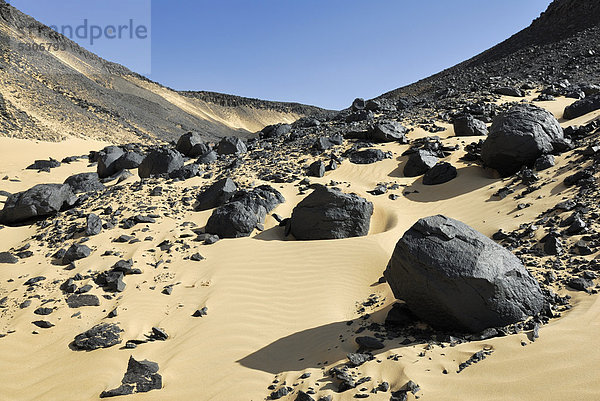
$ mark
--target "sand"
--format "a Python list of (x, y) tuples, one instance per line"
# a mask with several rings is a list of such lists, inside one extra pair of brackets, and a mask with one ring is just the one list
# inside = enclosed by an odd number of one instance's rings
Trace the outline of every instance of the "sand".
[[(0, 400), (96, 400), (101, 391), (118, 386), (130, 355), (159, 363), (164, 385), (163, 390), (123, 397), (127, 400), (265, 400), (274, 377), (304, 391), (311, 385), (319, 390), (319, 397), (331, 393), (335, 400), (351, 400), (356, 391), (337, 394), (323, 370), (344, 363), (346, 353), (355, 351), (352, 328), (345, 323), (360, 318), (356, 307), (374, 293), (384, 301), (370, 310), (375, 321), (382, 322), (394, 299), (387, 284), (378, 284), (396, 242), (418, 218), (440, 213), (461, 220), (489, 236), (500, 228), (510, 232), (574, 192), (560, 183), (570, 171), (557, 172), (566, 162), (564, 157), (557, 157), (557, 166), (539, 174), (543, 180), (555, 180), (532, 195), (532, 206), (519, 211), (512, 196), (500, 201), (492, 195), (505, 184), (492, 173), (457, 160), (463, 152), (455, 152), (450, 161), (460, 169), (458, 179), (436, 187), (423, 187), (421, 179), (403, 178), (401, 171), (407, 158), (399, 155), (408, 147), (390, 144), (381, 147), (393, 151), (395, 158), (366, 166), (347, 163), (315, 182), (339, 181), (346, 192), (354, 191), (372, 201), (376, 207), (369, 236), (342, 240), (300, 242), (283, 240), (283, 230), (270, 215), (263, 231), (248, 238), (221, 241), (208, 247), (189, 241), (191, 249), (178, 253), (148, 252), (166, 238), (174, 242), (190, 230), (180, 224), (184, 221), (203, 227), (211, 211), (196, 213), (158, 203), (161, 219), (142, 234), (137, 226), (138, 237), (153, 236), (153, 240), (130, 245), (110, 242), (124, 231), (116, 228), (91, 238), (87, 245), (97, 250), (90, 257), (78, 262), (73, 272), (48, 263), (45, 249), (34, 248), (34, 256), (15, 265), (0, 265), (0, 297), (9, 296), (8, 308), (0, 309), (0, 334), (15, 330), (0, 340)], [(410, 379), (421, 385), (420, 400), (600, 400), (597, 364), (600, 359), (600, 299), (596, 296), (572, 292), (574, 308), (541, 329), (539, 339), (532, 343), (526, 333), (450, 347), (426, 349), (426, 345), (389, 346), (359, 370), (374, 379), (369, 388), (386, 379), (395, 391)], [(41, 303), (36, 299), (28, 309), (20, 310), (15, 305), (25, 298), (23, 281), (38, 274), (48, 277), (37, 293), (58, 300), (65, 298), (50, 283), (54, 280), (64, 281), (76, 273), (109, 268), (119, 257), (99, 257), (107, 249), (121, 251), (123, 259), (133, 258), (144, 274), (126, 277), (127, 291), (95, 308), (69, 309), (62, 301), (54, 303), (59, 308), (46, 318), (57, 325), (47, 330), (35, 328), (30, 322), (40, 318), (32, 313)], [(21, 182), (0, 181), (0, 190), (15, 192), (42, 182), (60, 182), (73, 173), (94, 170), (84, 160), (43, 173), (22, 170), (35, 159), (81, 154), (104, 147), (103, 143), (79, 140), (55, 144), (0, 138), (0, 177), (20, 178)], [(124, 329), (123, 339), (141, 338), (155, 326), (163, 327), (170, 336), (167, 341), (140, 345), (136, 350), (124, 350), (116, 347), (88, 352), (71, 351), (68, 346), (74, 336), (98, 323), (116, 306), (120, 312), (114, 320)], [(35, 226), (0, 229), (1, 251), (20, 245), (35, 232)], [(288, 200), (274, 211), (285, 217), (302, 198), (293, 185), (274, 185)], [(396, 182), (407, 187), (394, 192), (401, 195), (396, 201), (366, 193), (381, 182)], [(457, 365), (486, 346), (495, 351), (487, 359), (457, 375)], [(453, 138), (452, 128), (439, 134), (449, 144), (472, 142), (472, 138)], [(557, 116), (571, 100), (542, 103)], [(173, 186), (173, 190), (183, 190), (207, 182), (199, 177)], [(207, 260), (194, 263), (182, 257), (199, 251)], [(562, 125), (581, 124), (600, 115), (596, 112)], [(208, 316), (192, 319), (191, 314), (200, 307), (208, 306)], [(164, 285), (178, 283), (170, 296), (160, 294)], [(389, 393), (371, 394), (369, 400), (389, 400)], [(163, 258), (168, 268), (150, 266)], [(131, 198), (155, 202), (140, 194)], [(313, 375), (307, 379), (298, 379), (305, 371)], [(402, 190), (420, 191), (403, 197)], [(410, 137), (425, 136), (418, 129)], [(91, 292), (100, 296), (102, 292), (96, 288)], [(398, 362), (387, 358), (398, 354)]]

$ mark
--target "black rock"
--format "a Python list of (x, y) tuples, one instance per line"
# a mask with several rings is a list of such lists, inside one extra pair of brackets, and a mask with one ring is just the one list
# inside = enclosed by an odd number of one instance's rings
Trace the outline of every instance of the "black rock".
[(62, 259), (62, 264), (67, 265), (75, 261), (89, 257), (92, 251), (90, 248), (85, 245), (79, 244), (75, 244), (68, 248)]
[(497, 170), (502, 176), (507, 176), (519, 171), (523, 165), (532, 165), (541, 155), (550, 153), (564, 145), (565, 141), (562, 128), (554, 116), (549, 112), (536, 106), (525, 104), (520, 104), (495, 118), (489, 134), (482, 147), (481, 154), (484, 164)]
[(486, 125), (483, 121), (474, 118), (471, 114), (467, 114), (455, 118), (453, 124), (455, 136), (485, 136), (489, 133)]
[(124, 292), (126, 285), (123, 280), (124, 276), (123, 272), (115, 270), (111, 270), (102, 273), (97, 276), (94, 282), (108, 292)]
[(9, 252), (0, 252), (0, 264), (14, 264), (18, 263), (19, 259), (15, 256)]
[(219, 143), (217, 149), (217, 153), (220, 155), (238, 155), (243, 154), (247, 152), (247, 148), (244, 142), (240, 138), (232, 136), (224, 137)]
[(260, 138), (279, 138), (284, 136), (290, 133), (292, 126), (288, 124), (278, 124), (274, 125), (270, 125), (264, 128), (260, 133)]
[(196, 211), (200, 211), (212, 209), (227, 203), (233, 196), (237, 190), (237, 185), (231, 178), (225, 178), (216, 182), (197, 196), (197, 202)]
[(370, 132), (369, 139), (379, 142), (397, 142), (403, 144), (407, 144), (408, 140), (406, 137), (407, 129), (397, 121), (384, 121), (375, 125), (372, 131)]
[(370, 224), (370, 219), (373, 212), (373, 204), (365, 199), (354, 194), (346, 194), (339, 191), (318, 185), (313, 192), (301, 201), (294, 209), (289, 223), (292, 233), (296, 239), (301, 240), (336, 239), (363, 236), (368, 235)]
[(392, 156), (390, 152), (384, 152), (379, 149), (364, 149), (366, 150), (354, 151), (349, 154), (349, 159), (351, 163), (358, 164), (370, 164), (391, 158)]
[(169, 178), (174, 179), (185, 180), (190, 179), (197, 176), (201, 174), (199, 166), (195, 163), (191, 163), (169, 173)]
[(31, 322), (38, 327), (41, 328), (47, 329), (55, 326), (55, 325), (48, 321), (42, 320), (38, 320), (38, 321)]
[(237, 238), (250, 236), (259, 223), (259, 216), (249, 207), (239, 202), (231, 202), (216, 209), (211, 216), (208, 221), (205, 229), (207, 233), (218, 235), (221, 238)]
[(313, 397), (301, 390), (299, 390), (296, 398), (295, 401), (315, 401)]
[(567, 120), (576, 118), (592, 112), (596, 110), (600, 109), (600, 94), (596, 94), (577, 101), (570, 105), (565, 108), (563, 116)]
[(108, 323), (101, 323), (78, 335), (74, 338), (73, 347), (79, 350), (85, 350), (89, 351), (101, 348), (107, 348), (121, 343), (122, 342), (120, 333), (123, 331), (116, 324)]
[(397, 298), (405, 301), (410, 310), (421, 319), (437, 329), (467, 332), (480, 332), (485, 328), (503, 326), (517, 322), (539, 313), (543, 309), (544, 299), (538, 282), (523, 266), (517, 257), (487, 237), (461, 222), (440, 215), (421, 219), (410, 228), (398, 242), (384, 275)]
[(507, 96), (514, 97), (524, 97), (525, 95), (521, 90), (516, 88), (510, 87), (499, 87), (494, 89), (494, 93)]
[(100, 182), (98, 174), (93, 172), (91, 173), (82, 173), (71, 176), (65, 180), (64, 184), (68, 185), (74, 193), (85, 193), (90, 192), (101, 191), (105, 189), (104, 185)]
[(146, 360), (140, 361), (135, 360), (133, 357), (130, 357), (127, 370), (122, 380), (122, 385), (115, 389), (104, 391), (100, 394), (100, 398), (103, 398), (146, 392), (153, 390), (158, 390), (162, 388), (162, 376), (158, 373), (159, 367), (157, 363)]
[(197, 157), (204, 153), (207, 149), (203, 149), (202, 146), (195, 147), (198, 145), (205, 145), (202, 137), (200, 134), (193, 132), (188, 132), (180, 137), (176, 145), (176, 150), (182, 154), (189, 157)]
[(198, 158), (197, 163), (202, 164), (209, 164), (214, 162), (218, 160), (218, 154), (213, 150), (210, 151), (203, 154)]
[(277, 390), (272, 392), (269, 397), (273, 400), (276, 400), (288, 395), (292, 390), (291, 388), (286, 387), (282, 387)]
[(39, 184), (26, 191), (10, 195), (5, 202), (4, 207), (0, 213), (0, 224), (10, 225), (27, 221), (36, 218), (44, 217), (55, 214), (62, 210), (74, 205), (77, 199), (72, 191), (70, 186), (62, 184)]
[(96, 215), (92, 213), (90, 213), (87, 217), (86, 221), (86, 225), (85, 234), (88, 236), (92, 236), (100, 234), (102, 230), (102, 220)]
[(324, 162), (322, 161), (314, 161), (308, 168), (307, 174), (308, 176), (321, 178), (325, 175), (326, 167)]
[(61, 163), (51, 158), (48, 160), (37, 160), (32, 164), (30, 166), (26, 167), (26, 169), (35, 170), (45, 170), (47, 171), (53, 168), (60, 167)]
[(148, 154), (138, 168), (138, 175), (142, 178), (146, 178), (164, 175), (167, 175), (176, 170), (181, 169), (184, 165), (183, 155), (177, 151), (165, 148), (160, 148), (162, 149), (155, 150)]
[(563, 250), (561, 242), (557, 237), (553, 236), (549, 236), (546, 240), (544, 244), (544, 252), (548, 255), (558, 255), (562, 254)]
[(385, 320), (385, 325), (389, 327), (404, 327), (409, 325), (415, 322), (417, 318), (410, 310), (406, 304), (402, 303), (395, 303), (392, 307), (388, 313)]
[(360, 336), (362, 337), (356, 337), (354, 341), (358, 344), (361, 349), (370, 350), (376, 350), (385, 348), (385, 346), (383, 342), (374, 337), (364, 336)]
[(349, 361), (348, 365), (352, 367), (357, 367), (373, 359), (374, 359), (373, 355), (365, 353), (348, 353), (347, 357)]
[(457, 177), (458, 173), (456, 168), (447, 162), (440, 162), (426, 172), (423, 178), (423, 185), (437, 185), (445, 183), (450, 181)]
[(403, 172), (405, 177), (414, 177), (422, 175), (427, 172), (437, 164), (438, 158), (430, 152), (421, 149), (412, 154), (411, 154), (404, 168)]
[(144, 160), (144, 156), (136, 152), (132, 151), (125, 153), (118, 159), (114, 162), (113, 167), (117, 173), (124, 170), (133, 169), (138, 168)]
[(122, 148), (115, 146), (108, 146), (98, 153), (98, 157), (97, 172), (99, 178), (106, 178), (111, 176), (118, 172), (115, 163), (119, 158), (125, 154), (125, 152)]
[(593, 281), (585, 278), (577, 277), (578, 278), (573, 278), (568, 282), (568, 286), (576, 290), (581, 291), (587, 291), (588, 288), (593, 286)]
[(192, 315), (194, 317), (199, 317), (206, 316), (207, 314), (208, 309), (206, 306), (195, 311)]
[(77, 308), (89, 306), (99, 306), (100, 304), (99, 298), (95, 295), (89, 294), (82, 294), (78, 295), (72, 295), (67, 298), (67, 303), (70, 308)]
[(44, 307), (40, 307), (35, 310), (34, 309), (34, 314), (44, 316), (50, 315), (54, 310), (55, 309)]
[(555, 165), (555, 159), (553, 155), (544, 155), (537, 158), (534, 164), (534, 167), (536, 171), (542, 171), (552, 167)]

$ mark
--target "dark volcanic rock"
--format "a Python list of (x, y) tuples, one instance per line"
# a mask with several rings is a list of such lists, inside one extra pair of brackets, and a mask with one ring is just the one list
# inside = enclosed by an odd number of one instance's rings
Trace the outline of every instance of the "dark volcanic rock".
[(445, 183), (450, 181), (457, 177), (457, 169), (448, 162), (442, 162), (437, 164), (432, 168), (426, 172), (423, 178), (423, 185), (437, 185)]
[(354, 341), (358, 344), (361, 349), (370, 350), (376, 350), (385, 348), (385, 346), (383, 342), (374, 337), (366, 336), (362, 336), (360, 337), (356, 337)]
[(129, 152), (127, 152), (114, 162), (113, 166), (116, 172), (129, 169), (133, 169), (138, 168), (143, 161), (145, 157), (139, 153), (132, 151)]
[(537, 314), (542, 310), (544, 299), (539, 284), (523, 266), (517, 257), (504, 248), (470, 227), (458, 221), (440, 215), (421, 219), (407, 231), (397, 244), (392, 257), (384, 274), (396, 297), (405, 301), (412, 312), (435, 328), (468, 332), (479, 332), (486, 328), (504, 326)]
[(250, 236), (259, 223), (259, 216), (249, 207), (239, 202), (232, 202), (220, 207), (215, 210), (209, 219), (206, 226), (206, 232), (217, 235), (221, 238), (237, 238)]
[(135, 360), (133, 357), (130, 357), (128, 364), (127, 370), (122, 380), (122, 385), (115, 389), (104, 391), (100, 394), (100, 398), (104, 398), (146, 392), (153, 390), (158, 390), (162, 388), (162, 376), (158, 373), (159, 367), (157, 363), (146, 360), (140, 361)]
[(260, 133), (260, 138), (278, 138), (286, 135), (290, 133), (292, 126), (288, 124), (278, 124), (274, 125), (270, 125), (264, 128)]
[(88, 236), (92, 236), (100, 234), (102, 230), (102, 220), (96, 214), (92, 213), (90, 213), (87, 217), (86, 221), (86, 225), (85, 234)]
[(14, 264), (18, 263), (19, 259), (15, 256), (9, 252), (0, 252), (0, 264)]
[(97, 325), (75, 337), (73, 343), (73, 347), (80, 350), (87, 350), (89, 351), (101, 348), (107, 348), (118, 344), (122, 342), (120, 333), (123, 331), (116, 324), (108, 323), (103, 323)]
[(54, 159), (50, 158), (49, 160), (37, 160), (32, 164), (25, 169), (36, 170), (43, 170), (48, 171), (53, 168), (60, 167), (61, 163)]
[(392, 142), (396, 141), (402, 144), (407, 144), (408, 140), (406, 137), (407, 129), (397, 121), (385, 121), (375, 125), (368, 138), (378, 142)]
[(542, 171), (552, 167), (555, 165), (555, 159), (553, 155), (547, 154), (549, 155), (544, 155), (535, 160), (534, 167), (537, 172), (538, 171)]
[(321, 178), (325, 175), (326, 167), (324, 162), (322, 161), (314, 161), (308, 168), (307, 175), (313, 177)]
[(500, 87), (494, 89), (494, 93), (496, 93), (502, 95), (514, 97), (524, 97), (525, 95), (520, 89), (509, 87)]
[(232, 155), (230, 154), (238, 155), (243, 154), (247, 152), (247, 148), (244, 142), (239, 138), (231, 136), (225, 137), (219, 142), (217, 149), (217, 153), (220, 155)]
[(196, 211), (208, 210), (223, 205), (231, 199), (237, 190), (237, 185), (231, 178), (225, 178), (216, 182), (197, 196), (197, 202)]
[(98, 158), (97, 173), (100, 178), (106, 178), (111, 176), (118, 172), (115, 163), (119, 158), (125, 154), (125, 152), (122, 148), (115, 146), (108, 146), (98, 153)]
[(476, 119), (471, 115), (467, 114), (455, 118), (453, 124), (454, 128), (455, 136), (484, 136), (488, 134), (488, 130), (486, 125), (483, 121)]
[(74, 205), (77, 199), (73, 193), (70, 186), (62, 184), (39, 184), (26, 191), (10, 195), (5, 202), (3, 210), (0, 213), (0, 224), (10, 225), (36, 218), (43, 217), (57, 213), (61, 210)]
[(563, 116), (566, 119), (573, 119), (584, 115), (592, 112), (596, 110), (600, 109), (600, 94), (596, 94), (577, 101), (570, 105), (565, 108)]
[(72, 295), (67, 298), (67, 303), (70, 308), (76, 308), (88, 306), (99, 306), (100, 304), (99, 298), (95, 295), (89, 294), (81, 294), (77, 295)]
[(490, 129), (490, 133), (483, 145), (481, 155), (485, 165), (496, 169), (502, 176), (508, 176), (518, 171), (524, 165), (531, 165), (543, 154), (550, 153), (564, 145), (565, 141), (562, 128), (551, 113), (536, 106), (525, 104), (520, 104), (495, 118)]
[(198, 165), (194, 163), (183, 166), (182, 168), (173, 171), (169, 174), (169, 178), (174, 179), (185, 180), (190, 179), (199, 175), (201, 171)]
[(353, 194), (347, 194), (319, 185), (314, 191), (300, 202), (294, 209), (289, 223), (291, 232), (297, 240), (336, 239), (363, 236), (368, 235), (370, 224), (370, 219), (373, 212), (373, 204), (365, 199)]
[(188, 132), (180, 137), (176, 145), (176, 150), (182, 154), (189, 157), (196, 157), (203, 153), (195, 153), (202, 150), (198, 147), (194, 152), (193, 150), (195, 146), (200, 144), (204, 144), (203, 138), (198, 133), (192, 132)]
[(85, 245), (75, 244), (68, 248), (65, 254), (62, 259), (62, 264), (67, 265), (75, 261), (88, 257), (91, 253), (91, 249)]
[(214, 162), (218, 160), (218, 156), (216, 152), (212, 149), (211, 151), (204, 153), (198, 158), (197, 163), (202, 164), (209, 164)]
[(423, 150), (419, 150), (412, 154), (411, 154), (404, 168), (403, 172), (405, 177), (414, 177), (422, 175), (427, 172), (437, 164), (438, 158), (430, 152)]
[(351, 163), (358, 164), (370, 164), (381, 161), (385, 159), (391, 158), (391, 153), (383, 151), (379, 149), (364, 149), (366, 150), (354, 151), (349, 154), (349, 159)]
[(184, 161), (182, 155), (177, 151), (165, 148), (162, 148), (149, 153), (140, 165), (138, 169), (138, 173), (141, 178), (147, 178), (155, 176), (167, 175), (176, 170), (181, 169), (184, 165)]
[(74, 193), (84, 193), (88, 192), (101, 191), (105, 189), (104, 185), (100, 182), (98, 174), (93, 172), (91, 173), (82, 173), (74, 175), (70, 177), (65, 180), (64, 184), (69, 185)]

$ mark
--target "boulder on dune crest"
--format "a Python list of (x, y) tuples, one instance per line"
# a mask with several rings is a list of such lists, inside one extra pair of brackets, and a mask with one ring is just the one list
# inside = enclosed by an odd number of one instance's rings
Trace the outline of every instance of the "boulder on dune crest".
[(294, 209), (291, 218), (288, 223), (290, 232), (297, 240), (308, 240), (337, 239), (364, 236), (369, 232), (371, 216), (373, 212), (373, 204), (360, 196), (353, 194), (346, 194), (340, 191), (317, 184), (315, 190), (298, 204)]
[(0, 224), (8, 225), (21, 223), (28, 220), (47, 216), (55, 214), (64, 209), (74, 205), (77, 200), (69, 185), (61, 184), (39, 184), (26, 191), (10, 195), (5, 202), (4, 207), (0, 213)]
[(565, 140), (563, 130), (554, 116), (549, 112), (536, 106), (528, 104), (519, 104), (495, 118), (489, 134), (482, 147), (481, 155), (485, 165), (495, 169), (504, 177), (515, 173), (524, 165), (531, 166), (541, 155), (550, 153), (556, 150), (564, 149), (568, 142)]
[(459, 221), (439, 215), (421, 219), (410, 228), (398, 242), (384, 275), (391, 287), (396, 298), (404, 301), (413, 313), (436, 329), (466, 332), (479, 332), (486, 328), (503, 326), (523, 320), (543, 311), (544, 298), (538, 282), (524, 267), (516, 256), (479, 232)]
[(183, 155), (177, 151), (165, 148), (160, 148), (162, 149), (155, 150), (148, 154), (138, 168), (138, 173), (141, 178), (146, 178), (171, 174), (173, 171), (181, 169), (184, 165)]
[(564, 118), (570, 120), (584, 115), (600, 109), (600, 94), (596, 94), (577, 101), (570, 105), (565, 108), (563, 115)]

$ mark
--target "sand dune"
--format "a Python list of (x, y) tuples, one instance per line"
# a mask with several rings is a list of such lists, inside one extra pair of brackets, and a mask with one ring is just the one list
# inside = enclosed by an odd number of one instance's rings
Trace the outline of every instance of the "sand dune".
[[(263, 231), (250, 238), (222, 240), (210, 246), (179, 239), (194, 227), (204, 227), (211, 211), (195, 213), (180, 205), (168, 206), (168, 193), (202, 185), (207, 181), (199, 177), (177, 184), (162, 184), (167, 194), (156, 201), (141, 193), (129, 193), (118, 201), (132, 206), (123, 217), (139, 212), (135, 205), (157, 206), (158, 223), (136, 226), (133, 230), (109, 229), (85, 243), (96, 251), (88, 258), (76, 263), (75, 271), (49, 264), (48, 249), (29, 239), (39, 230), (34, 226), (1, 229), (0, 238), (4, 250), (31, 242), (34, 256), (15, 264), (0, 267), (0, 297), (9, 296), (9, 302), (0, 311), (0, 333), (11, 333), (0, 339), (1, 400), (96, 400), (101, 391), (118, 386), (130, 355), (159, 362), (164, 389), (126, 397), (131, 400), (263, 400), (271, 392), (266, 387), (275, 379), (306, 391), (310, 385), (321, 395), (332, 394), (335, 400), (352, 400), (355, 392), (337, 393), (325, 370), (344, 363), (347, 353), (355, 351), (354, 332), (360, 323), (359, 305), (373, 293), (380, 297), (382, 304), (370, 309), (373, 321), (382, 322), (394, 300), (388, 285), (378, 283), (397, 240), (418, 218), (440, 213), (460, 220), (489, 235), (501, 228), (508, 231), (530, 221), (572, 192), (560, 183), (570, 170), (557, 171), (565, 164), (565, 156), (557, 157), (557, 166), (539, 174), (544, 181), (553, 181), (535, 193), (533, 206), (519, 211), (512, 196), (501, 200), (492, 196), (505, 183), (488, 172), (457, 160), (463, 152), (455, 152), (450, 161), (460, 169), (458, 179), (435, 187), (423, 186), (420, 179), (402, 177), (405, 145), (390, 144), (383, 146), (394, 153), (394, 158), (366, 166), (347, 163), (315, 182), (339, 181), (345, 191), (358, 193), (376, 204), (369, 237), (338, 240), (300, 242), (283, 239), (283, 230), (270, 215)], [(600, 397), (597, 371), (600, 349), (594, 345), (600, 333), (600, 303), (597, 296), (573, 294), (573, 310), (541, 329), (541, 339), (531, 342), (526, 333), (444, 348), (422, 344), (404, 346), (390, 341), (385, 349), (376, 354), (377, 359), (362, 366), (361, 374), (375, 378), (369, 388), (386, 379), (395, 390), (411, 379), (420, 385), (420, 400), (594, 400)], [(3, 138), (0, 142), (0, 175), (21, 181), (0, 181), (0, 189), (14, 193), (38, 183), (60, 182), (75, 172), (95, 171), (83, 160), (42, 173), (22, 169), (36, 158), (57, 158), (99, 149), (104, 143), (76, 140), (55, 144)], [(75, 274), (106, 269), (118, 260), (132, 258), (144, 274), (126, 277), (127, 291), (111, 299), (101, 298), (101, 306), (73, 309), (65, 306), (58, 285)], [(131, 351), (116, 347), (88, 352), (71, 351), (68, 347), (75, 335), (99, 323), (116, 307), (124, 340), (142, 338), (155, 326), (164, 328), (170, 336), (165, 342), (146, 343)], [(302, 198), (292, 184), (277, 184), (287, 201), (274, 211), (287, 217)], [(19, 309), (18, 304), (28, 297), (22, 282), (39, 274), (47, 277), (29, 308)], [(33, 310), (42, 304), (58, 307), (48, 318), (57, 326), (46, 330), (33, 327)], [(365, 193), (381, 182), (397, 182), (401, 187), (397, 201)], [(457, 365), (486, 346), (495, 352), (477, 365), (456, 375)], [(125, 231), (143, 240), (135, 244), (118, 244), (111, 241)], [(454, 138), (451, 129), (441, 134), (446, 144), (465, 144), (465, 138)], [(171, 240), (179, 251), (169, 254), (156, 248), (164, 240)], [(207, 305), (208, 317), (191, 318), (193, 311)], [(199, 251), (207, 259), (197, 263), (183, 258)], [(570, 101), (563, 99), (547, 106), (556, 113)], [(163, 287), (176, 283), (171, 296), (161, 294)], [(372, 394), (369, 399), (389, 400), (389, 393)], [(597, 116), (598, 112), (573, 121), (581, 124)], [(119, 256), (101, 257), (106, 250), (118, 252)], [(113, 194), (106, 203), (119, 204)], [(304, 372), (313, 374), (307, 379), (298, 379)], [(91, 292), (100, 296), (103, 292), (95, 287)], [(417, 130), (410, 137), (424, 135)], [(398, 361), (388, 358), (398, 354)]]

